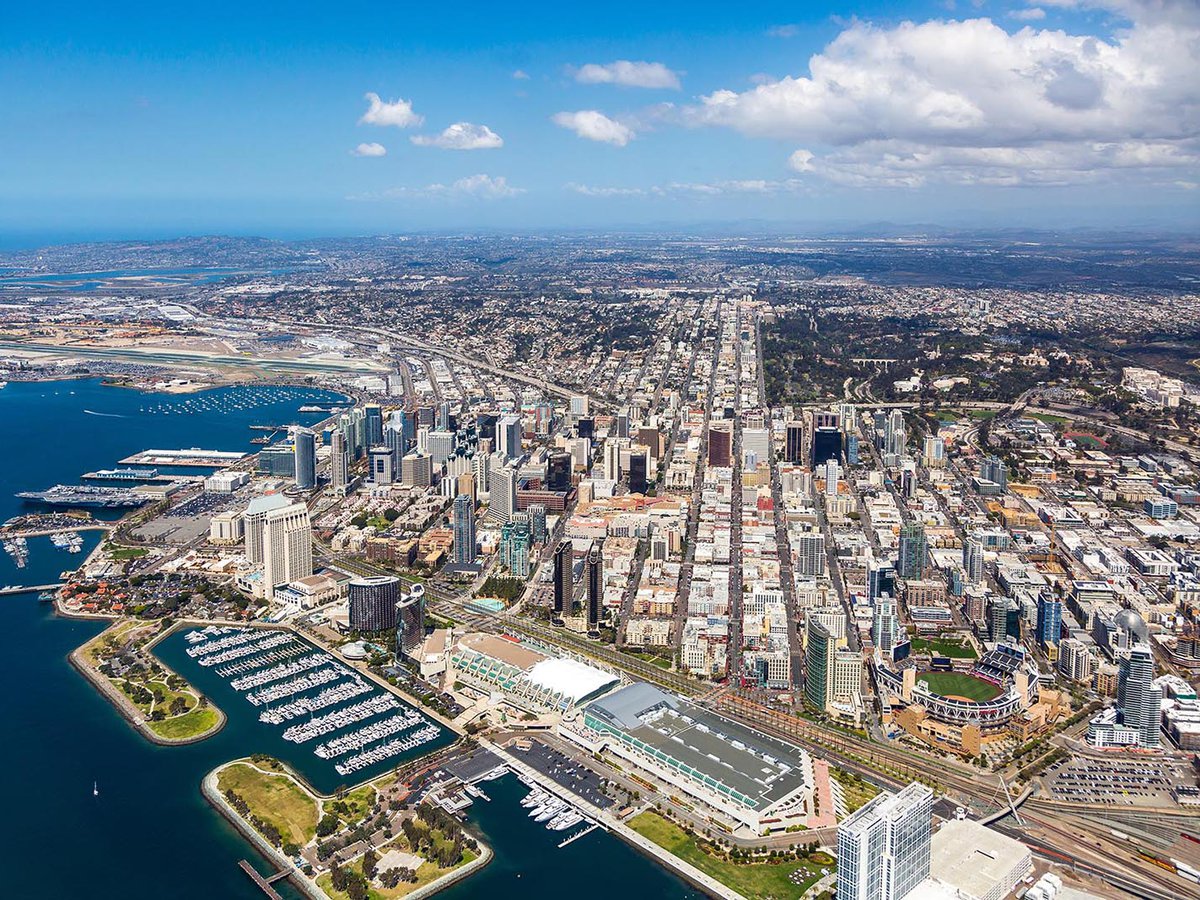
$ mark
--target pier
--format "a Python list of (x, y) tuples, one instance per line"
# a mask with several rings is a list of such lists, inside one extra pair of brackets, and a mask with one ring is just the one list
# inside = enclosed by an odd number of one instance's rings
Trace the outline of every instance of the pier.
[(246, 859), (239, 860), (239, 865), (255, 884), (263, 890), (271, 900), (283, 900), (282, 896), (278, 893), (272, 885), (290, 874), (288, 870), (282, 870), (268, 877), (262, 876)]
[(0, 596), (9, 595), (14, 595), (26, 593), (38, 593), (53, 590), (57, 590), (65, 585), (65, 581), (56, 583), (26, 586), (8, 586), (0, 587)]
[(214, 468), (224, 467), (243, 459), (247, 454), (240, 451), (225, 451), (190, 448), (188, 449), (148, 449), (119, 460), (119, 465), (193, 467)]
[(589, 827), (568, 837), (556, 846), (560, 849), (565, 847), (595, 830), (602, 827), (599, 823), (593, 822)]

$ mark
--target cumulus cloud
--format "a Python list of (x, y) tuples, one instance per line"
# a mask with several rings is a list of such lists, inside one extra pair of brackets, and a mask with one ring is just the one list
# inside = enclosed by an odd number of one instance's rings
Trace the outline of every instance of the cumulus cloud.
[(1007, 14), (1012, 18), (1022, 21), (1039, 21), (1045, 18), (1046, 15), (1045, 10), (1039, 7), (1033, 7), (1029, 8), (1012, 10)]
[(503, 139), (486, 125), (478, 125), (467, 122), (459, 122), (451, 125), (437, 135), (417, 135), (410, 138), (411, 142), (416, 145), (455, 150), (468, 150), (495, 149), (503, 146)]
[(364, 95), (370, 106), (360, 119), (358, 123), (380, 126), (392, 126), (403, 128), (418, 126), (423, 123), (423, 117), (414, 112), (410, 101), (399, 99), (392, 101), (383, 101), (377, 93), (369, 92)]
[(1125, 178), (1195, 169), (1200, 146), (1200, 6), (1194, 0), (1079, 0), (1079, 5), (1102, 7), (1128, 18), (1108, 38), (1026, 26), (1012, 34), (990, 20), (906, 22), (891, 28), (854, 21), (809, 62), (808, 72), (741, 91), (719, 90), (680, 112), (681, 120), (691, 125), (729, 127), (748, 136), (801, 141), (821, 154), (792, 155), (791, 168), (851, 183), (920, 184), (933, 179), (978, 183), (1071, 183), (1092, 178), (1095, 171)]
[(456, 200), (471, 199), (494, 200), (511, 198), (525, 193), (525, 189), (511, 186), (505, 176), (492, 176), (485, 174), (477, 174), (461, 178), (449, 184), (435, 183), (420, 187), (397, 187), (376, 193), (353, 195), (347, 199), (363, 201), (402, 199), (435, 199)]
[(633, 129), (595, 110), (584, 110), (572, 112), (561, 112), (554, 115), (552, 121), (559, 126), (572, 131), (579, 137), (594, 141), (608, 143), (621, 148), (636, 136)]
[(669, 89), (679, 90), (681, 87), (679, 74), (660, 62), (618, 60), (607, 64), (586, 64), (574, 72), (575, 81), (587, 84), (613, 84), (630, 87)]
[(370, 142), (366, 143), (361, 143), (351, 151), (352, 155), (360, 157), (381, 157), (386, 155), (387, 151), (383, 145), (375, 142)]

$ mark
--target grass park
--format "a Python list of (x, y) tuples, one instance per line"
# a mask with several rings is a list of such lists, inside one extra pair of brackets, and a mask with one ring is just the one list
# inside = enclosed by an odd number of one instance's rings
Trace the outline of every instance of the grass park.
[(916, 652), (926, 652), (954, 659), (975, 659), (977, 654), (973, 646), (967, 641), (955, 638), (945, 637), (939, 635), (932, 638), (925, 638), (915, 637), (911, 639), (912, 650)]
[(284, 841), (303, 846), (315, 837), (319, 812), (318, 804), (291, 776), (282, 771), (267, 771), (256, 764), (236, 763), (223, 769), (218, 776), (218, 787), (222, 794), (231, 790), (245, 802), (251, 814), (262, 822), (276, 829)]
[[(656, 812), (646, 811), (629, 820), (628, 825), (635, 831), (750, 900), (775, 900), (800, 896), (808, 886), (821, 878), (821, 867), (832, 867), (833, 861), (823, 854), (806, 860), (781, 859), (739, 863), (710, 848)], [(798, 842), (803, 843), (803, 833), (797, 835)]]
[(934, 694), (947, 697), (960, 697), (977, 702), (986, 702), (1000, 695), (1001, 689), (988, 681), (969, 675), (953, 672), (926, 672), (917, 677), (917, 681), (926, 683)]

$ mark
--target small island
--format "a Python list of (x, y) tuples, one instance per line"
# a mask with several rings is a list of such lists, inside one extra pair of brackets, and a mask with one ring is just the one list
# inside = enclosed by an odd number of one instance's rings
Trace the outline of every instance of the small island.
[(409, 804), (407, 784), (394, 773), (329, 797), (318, 795), (284, 764), (270, 757), (257, 755), (221, 765), (204, 780), (204, 795), (282, 870), (288, 870), (307, 895), (335, 900), (393, 900), (419, 892), (421, 896), (437, 891), (487, 863), (492, 851), (465, 830), (454, 816), (432, 803)]
[(122, 619), (70, 654), (71, 663), (100, 690), (134, 726), (153, 742), (166, 745), (194, 743), (217, 733), (225, 724), (225, 715), (183, 678), (168, 668), (150, 652), (152, 646), (170, 631), (169, 623)]

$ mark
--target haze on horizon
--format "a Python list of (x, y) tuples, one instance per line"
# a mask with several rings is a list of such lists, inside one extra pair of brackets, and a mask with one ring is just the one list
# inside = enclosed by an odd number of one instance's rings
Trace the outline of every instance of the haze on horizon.
[(774, 228), (889, 221), (971, 227), (1193, 228), (1200, 223), (1200, 9), (1194, 0), (823, 0), (733, 8), (706, 3), (614, 4), (579, 10), (537, 2), (499, 11), (487, 3), (446, 10), (375, 3), (213, 5), (184, 11), (131, 2), (116, 10), (82, 4), (10, 8), (0, 40), (5, 126), (0, 132), (0, 244), (224, 232), (287, 237), (443, 229), (675, 228), (751, 222)]

